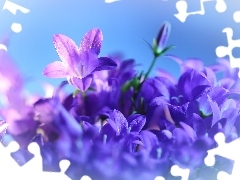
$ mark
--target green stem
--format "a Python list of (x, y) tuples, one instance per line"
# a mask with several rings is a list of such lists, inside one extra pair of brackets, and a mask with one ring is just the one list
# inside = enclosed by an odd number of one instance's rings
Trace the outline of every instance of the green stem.
[(148, 77), (153, 68), (154, 65), (158, 57), (159, 56), (154, 55), (154, 57), (148, 70), (144, 77), (144, 80), (140, 83), (138, 88), (136, 89), (134, 88), (133, 96), (132, 98), (132, 102), (134, 106), (132, 107), (132, 111), (133, 111), (137, 109), (134, 103), (135, 102), (138, 95), (141, 89), (144, 82)]
[(73, 94), (73, 98), (75, 98), (80, 91), (79, 89), (76, 89), (74, 93)]
[(144, 81), (147, 79), (149, 75), (152, 70), (155, 63), (157, 59), (157, 56), (154, 55), (154, 57), (150, 66), (144, 78)]

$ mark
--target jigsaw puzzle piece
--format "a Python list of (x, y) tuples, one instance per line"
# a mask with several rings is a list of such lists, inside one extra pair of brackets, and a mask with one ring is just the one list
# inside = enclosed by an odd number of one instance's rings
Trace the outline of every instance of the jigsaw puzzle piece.
[(181, 168), (177, 165), (173, 165), (171, 168), (171, 174), (174, 176), (180, 176), (183, 178), (180, 180), (188, 180), (190, 172), (190, 170), (188, 169), (183, 169)]
[(30, 10), (26, 8), (12, 2), (8, 0), (6, 0), (4, 5), (2, 9), (5, 10), (5, 9), (9, 11), (13, 14), (16, 15), (17, 10), (18, 10), (25, 14), (30, 12)]
[[(233, 68), (240, 68), (240, 58), (235, 58), (232, 53), (232, 50), (237, 47), (239, 47), (240, 49), (240, 39), (234, 40), (232, 39), (233, 35), (233, 31), (232, 28), (226, 27), (228, 28), (224, 28), (222, 32), (226, 33), (228, 43), (228, 47), (222, 46), (218, 46), (216, 49), (216, 55), (221, 58), (228, 55), (229, 57), (230, 62), (230, 66)], [(240, 76), (240, 71), (238, 74), (239, 78)]]
[(226, 4), (224, 0), (215, 0), (217, 1), (215, 7), (216, 10), (220, 13), (225, 12), (227, 8)]
[[(209, 150), (208, 153), (208, 154), (204, 160), (205, 164), (208, 166), (217, 166), (220, 171), (217, 177), (221, 179), (222, 178), (221, 175), (223, 175), (223, 178), (231, 174), (232, 177), (240, 177), (240, 171), (239, 173), (240, 165), (240, 157), (239, 153), (240, 145), (240, 140), (239, 138), (229, 143), (225, 143), (225, 137), (223, 133), (219, 133), (215, 135), (214, 138), (218, 145), (218, 147), (214, 149)], [(216, 163), (217, 158), (222, 160), (222, 163)], [(223, 160), (224, 157), (226, 159), (224, 160)], [(231, 162), (232, 160), (232, 164), (231, 166)], [(234, 161), (234, 165), (233, 163)]]
[(182, 22), (185, 22), (187, 17), (189, 16), (189, 12), (188, 14), (187, 11), (188, 6), (186, 1), (181, 1), (183, 0), (179, 1), (176, 3), (176, 8), (178, 12), (178, 14), (174, 14), (174, 16)]
[(212, 165), (214, 166), (209, 166), (201, 167), (198, 171), (197, 169), (196, 174), (193, 174), (192, 177), (190, 176), (189, 180), (196, 180), (196, 178), (196, 177), (200, 177), (197, 180), (213, 180), (217, 179), (219, 172), (224, 172), (229, 174), (233, 172), (232, 171), (234, 165), (234, 161), (218, 155), (215, 155), (214, 158), (215, 164)]
[(233, 17), (234, 21), (238, 23), (240, 23), (240, 11), (236, 11), (235, 13), (234, 11)]
[(67, 160), (63, 160), (59, 162), (59, 167), (60, 165), (61, 172), (57, 173), (59, 172), (43, 172), (41, 178), (44, 179), (51, 179), (66, 180), (71, 180), (65, 173), (69, 166), (70, 166), (70, 162)]
[[(11, 153), (17, 151), (19, 148), (19, 146), (17, 142), (13, 141), (9, 143), (7, 147), (4, 147), (0, 142), (0, 179), (8, 180), (12, 179), (16, 179), (14, 178), (14, 174), (19, 172), (19, 166), (15, 160), (11, 157)], [(12, 173), (13, 172), (15, 173)]]
[(200, 0), (200, 10), (198, 11), (191, 12), (187, 12), (188, 6), (187, 2), (185, 0), (181, 0), (176, 3), (176, 8), (178, 12), (179, 13), (173, 15), (182, 22), (185, 22), (188, 16), (190, 15), (194, 15), (198, 14), (200, 15), (204, 15), (205, 13), (204, 3), (207, 2), (212, 1), (216, 1), (215, 9), (220, 13), (225, 12), (227, 8), (226, 4), (224, 0)]
[(221, 171), (218, 173), (217, 178), (219, 180), (238, 180), (240, 176), (240, 170), (239, 172), (240, 166), (240, 161), (239, 154), (237, 159), (235, 159), (235, 160), (233, 168), (231, 173), (225, 171)]
[(165, 180), (165, 178), (161, 176), (158, 176), (153, 179), (155, 180)]
[(19, 166), (21, 166), (28, 162), (28, 161), (34, 157), (35, 156), (26, 150), (24, 149), (19, 148), (21, 149), (19, 149), (15, 152), (13, 152), (11, 153), (11, 157), (17, 162)]
[(82, 176), (80, 180), (92, 180), (89, 176), (85, 175), (83, 176)]

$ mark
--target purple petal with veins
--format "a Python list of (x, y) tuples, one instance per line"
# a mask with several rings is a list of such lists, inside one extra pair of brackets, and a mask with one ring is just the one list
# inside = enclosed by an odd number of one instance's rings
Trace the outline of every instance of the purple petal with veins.
[(79, 62), (79, 55), (77, 46), (73, 40), (66, 36), (61, 34), (55, 34), (53, 37), (53, 42), (57, 52), (61, 60), (65, 63), (69, 65), (69, 67), (76, 67)]
[(67, 67), (64, 63), (59, 61), (54, 61), (56, 62), (51, 63), (48, 65), (47, 66), (43, 71), (43, 75), (44, 75), (51, 78), (65, 78), (68, 74), (69, 76), (69, 72)]
[(91, 30), (85, 34), (81, 42), (80, 47), (80, 53), (82, 53), (82, 52), (91, 50), (96, 54), (98, 55), (100, 52), (102, 42), (103, 38), (103, 36), (101, 30), (97, 28), (95, 28)]

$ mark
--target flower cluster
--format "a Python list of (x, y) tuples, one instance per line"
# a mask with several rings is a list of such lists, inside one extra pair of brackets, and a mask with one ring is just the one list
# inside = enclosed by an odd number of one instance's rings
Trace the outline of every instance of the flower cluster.
[[(63, 159), (68, 159), (71, 163), (66, 173), (71, 179), (77, 180), (84, 175), (89, 175), (92, 179), (103, 180), (153, 179), (157, 176), (162, 176), (166, 179), (174, 179), (170, 172), (170, 168), (176, 164), (180, 167), (190, 169), (190, 179), (214, 179), (220, 170), (231, 171), (232, 162), (216, 156), (217, 162), (214, 167), (207, 167), (203, 162), (208, 150), (217, 146), (213, 138), (216, 133), (223, 132), (227, 141), (231, 141), (239, 137), (240, 133), (239, 97), (240, 89), (240, 82), (237, 75), (238, 70), (230, 68), (229, 61), (220, 58), (217, 65), (206, 67), (199, 59), (189, 59), (184, 61), (177, 57), (164, 54), (174, 46), (166, 46), (170, 31), (170, 24), (166, 22), (161, 26), (158, 36), (150, 46), (154, 57), (147, 72), (138, 73), (135, 69), (135, 61), (131, 59), (123, 60), (120, 56), (98, 57), (103, 39), (101, 30), (96, 28), (85, 34), (79, 48), (69, 37), (59, 34), (54, 35), (53, 42), (61, 61), (56, 61), (46, 66), (42, 75), (53, 78), (66, 78), (53, 94), (51, 98), (31, 97), (24, 96), (23, 91), (24, 82), (17, 70), (10, 62), (10, 58), (4, 50), (0, 50), (0, 60), (12, 69), (6, 72), (6, 68), (0, 68), (1, 87), (2, 106), (0, 113), (3, 119), (0, 124), (8, 123), (7, 131), (4, 136), (5, 127), (1, 129), (0, 136), (4, 145), (12, 138), (20, 144), (21, 149), (12, 155), (20, 165), (26, 163), (33, 155), (25, 149), (30, 142), (37, 142), (40, 146), (43, 159), (43, 166), (45, 171), (59, 171), (58, 162)], [(176, 79), (168, 73), (159, 69), (156, 77), (148, 77), (156, 61), (160, 56), (165, 56), (179, 64), (181, 71), (180, 77)], [(76, 91), (63, 97), (59, 95), (66, 84), (72, 85)]]

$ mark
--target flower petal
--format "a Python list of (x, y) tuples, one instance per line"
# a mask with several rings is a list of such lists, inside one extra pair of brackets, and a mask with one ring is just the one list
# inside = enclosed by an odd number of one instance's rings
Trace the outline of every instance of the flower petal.
[(103, 36), (101, 30), (97, 28), (93, 28), (95, 29), (92, 29), (85, 34), (81, 42), (80, 47), (80, 53), (91, 50), (98, 55), (100, 53), (101, 43), (102, 45)]
[(58, 61), (55, 61), (55, 62), (48, 64), (43, 71), (43, 75), (44, 75), (51, 78), (64, 78), (68, 75), (69, 75), (68, 69), (66, 65), (62, 62)]
[(55, 34), (53, 37), (53, 42), (57, 52), (59, 56), (62, 61), (69, 65), (70, 68), (74, 68), (79, 63), (79, 59), (78, 50), (77, 46), (73, 40), (66, 36), (61, 34)]
[(181, 126), (184, 131), (185, 129), (185, 131), (192, 141), (195, 141), (196, 139), (196, 133), (192, 127), (183, 122), (180, 122), (180, 126)]
[(93, 78), (93, 76), (94, 75), (90, 74), (89, 75), (81, 79), (76, 77), (71, 77), (68, 79), (69, 83), (77, 88), (82, 91), (86, 91), (90, 86), (92, 82)]
[(218, 81), (218, 85), (221, 86), (226, 89), (230, 89), (235, 83), (236, 81), (234, 79), (228, 78), (223, 78)]
[(158, 49), (160, 52), (163, 48), (164, 49), (165, 46), (170, 34), (171, 28), (171, 26), (169, 22), (164, 22), (160, 29), (156, 39), (157, 47), (158, 45)]
[(98, 62), (96, 63), (97, 62), (92, 62), (95, 64), (90, 63), (96, 67), (93, 71), (94, 73), (94, 71), (109, 70), (117, 67), (117, 64), (111, 59), (107, 57), (100, 57), (99, 59), (98, 57)]
[(117, 130), (116, 134), (118, 135), (122, 134), (126, 134), (128, 129), (128, 123), (126, 119), (120, 111), (116, 110), (112, 110), (109, 115), (109, 119), (110, 119), (115, 122)]
[(84, 78), (84, 75), (89, 74), (97, 67), (98, 63), (98, 55), (94, 53), (91, 51), (87, 51), (85, 52), (81, 52), (79, 56), (80, 56), (81, 62), (82, 67), (83, 65), (83, 70), (82, 74)]
[(197, 114), (193, 113), (191, 120), (192, 120), (192, 126), (197, 135), (198, 136), (202, 136), (206, 134), (207, 132), (207, 127), (205, 121)]
[(140, 132), (144, 126), (146, 122), (146, 117), (143, 115), (137, 114), (134, 114), (130, 115), (127, 119), (129, 126), (130, 127), (132, 132)]

